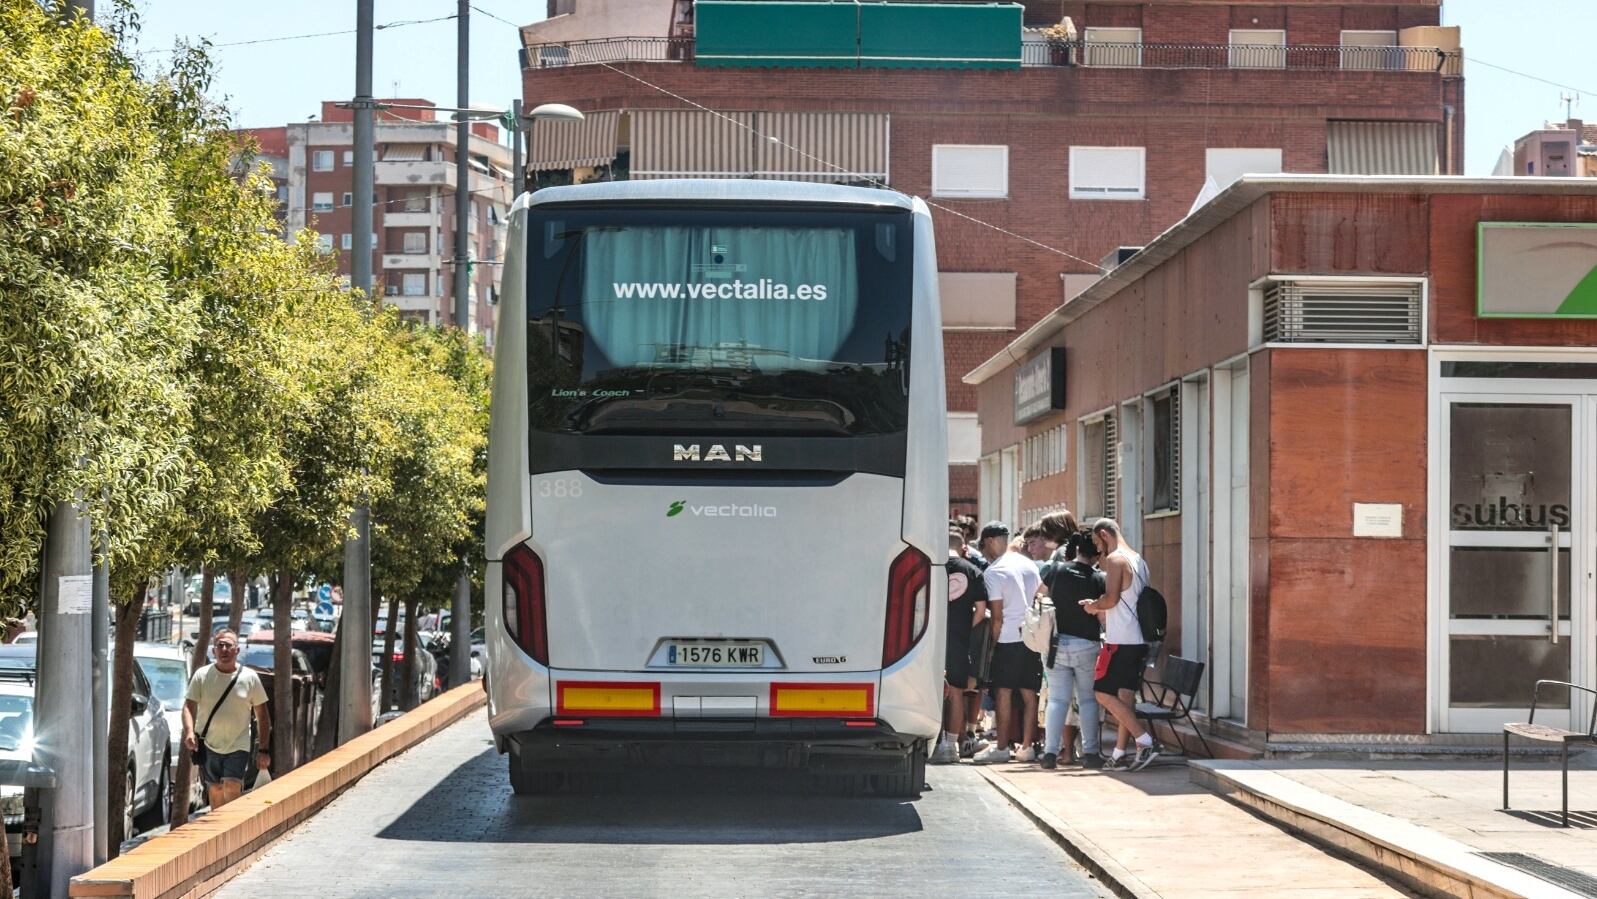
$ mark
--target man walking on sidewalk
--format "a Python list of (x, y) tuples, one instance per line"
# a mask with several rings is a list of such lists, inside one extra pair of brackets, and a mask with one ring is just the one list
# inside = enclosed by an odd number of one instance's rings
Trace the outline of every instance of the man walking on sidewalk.
[[(203, 746), (203, 762), (199, 765), (211, 808), (216, 809), (240, 797), (250, 761), (250, 719), (253, 714), (257, 727), (259, 749), (254, 760), (262, 771), (270, 766), (270, 718), (265, 705), (269, 698), (256, 672), (238, 663), (239, 639), (234, 631), (224, 628), (216, 633), (213, 646), (216, 662), (196, 670), (189, 684), (182, 714), (184, 746), (198, 759)], [(196, 735), (196, 718), (201, 715), (199, 730)]]
[[(1034, 743), (1037, 723), (1037, 704), (1042, 675), (1040, 656), (1022, 642), (1021, 627), (1026, 610), (1041, 583), (1036, 562), (1009, 547), (1009, 528), (1000, 522), (991, 522), (982, 529), (979, 549), (991, 563), (983, 573), (989, 605), (998, 635), (992, 661), (990, 680), (996, 693), (997, 744), (975, 757), (977, 764), (1010, 761), (1009, 748), (1012, 722), (1017, 710), (1022, 716), (1020, 761), (1035, 761)], [(1017, 692), (1021, 709), (1015, 709)]]
[(1094, 690), (1100, 703), (1115, 719), (1118, 725), (1116, 743), (1109, 767), (1121, 768), (1129, 740), (1135, 739), (1137, 753), (1127, 766), (1131, 771), (1143, 769), (1158, 755), (1150, 735), (1140, 725), (1135, 714), (1135, 702), (1148, 652), (1137, 613), (1138, 600), (1150, 577), (1148, 566), (1140, 555), (1124, 543), (1119, 525), (1111, 519), (1101, 518), (1092, 527), (1092, 539), (1101, 556), (1100, 566), (1105, 574), (1105, 593), (1100, 599), (1080, 602), (1083, 608), (1092, 612), (1104, 612), (1104, 644), (1096, 665)]

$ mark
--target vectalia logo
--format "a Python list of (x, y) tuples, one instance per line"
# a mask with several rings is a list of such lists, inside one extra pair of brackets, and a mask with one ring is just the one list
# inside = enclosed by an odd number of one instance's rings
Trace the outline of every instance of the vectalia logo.
[(692, 516), (697, 517), (750, 518), (773, 518), (778, 517), (777, 507), (769, 505), (747, 504), (701, 505), (687, 505), (685, 501), (671, 501), (665, 517), (676, 517), (685, 510)]

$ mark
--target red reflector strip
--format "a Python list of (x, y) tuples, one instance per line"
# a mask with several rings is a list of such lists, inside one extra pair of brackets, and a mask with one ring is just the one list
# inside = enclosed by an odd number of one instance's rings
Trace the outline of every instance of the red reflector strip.
[(565, 727), (576, 726), (583, 726), (586, 722), (581, 719), (554, 719), (551, 723), (555, 726)]
[(586, 714), (603, 717), (659, 717), (661, 707), (661, 685), (657, 682), (619, 682), (563, 681), (556, 685), (556, 713), (560, 715)]
[(861, 727), (873, 727), (877, 723), (873, 720), (860, 720), (856, 721), (845, 721), (844, 726)]

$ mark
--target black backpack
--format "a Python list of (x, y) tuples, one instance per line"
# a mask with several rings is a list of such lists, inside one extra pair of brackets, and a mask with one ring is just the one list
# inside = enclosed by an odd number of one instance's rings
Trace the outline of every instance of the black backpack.
[(1139, 624), (1144, 641), (1150, 644), (1163, 642), (1167, 633), (1168, 613), (1166, 600), (1159, 591), (1150, 585), (1144, 587), (1138, 596), (1136, 611)]

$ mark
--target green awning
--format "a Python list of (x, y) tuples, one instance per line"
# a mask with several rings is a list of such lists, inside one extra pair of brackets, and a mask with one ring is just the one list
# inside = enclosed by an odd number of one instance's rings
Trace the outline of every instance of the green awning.
[(776, 0), (699, 0), (695, 7), (696, 63), (708, 67), (936, 68), (1020, 68), (1023, 6), (1013, 3), (970, 4), (853, 2), (780, 2)]

